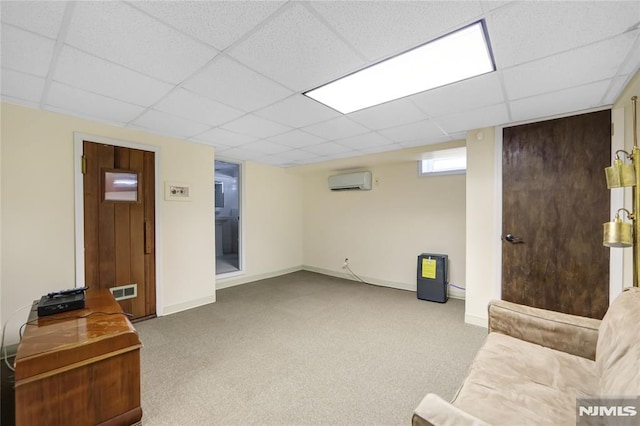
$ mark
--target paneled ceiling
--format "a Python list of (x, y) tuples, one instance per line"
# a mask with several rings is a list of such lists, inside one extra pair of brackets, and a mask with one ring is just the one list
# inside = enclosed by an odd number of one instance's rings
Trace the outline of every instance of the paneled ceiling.
[[(230, 159), (247, 160), (287, 167), (462, 139), (468, 129), (525, 121), (611, 105), (640, 66), (640, 1), (539, 2), (459, 1), (221, 1), (63, 2), (1, 1), (1, 100), (215, 146), (217, 155)], [(480, 19), (485, 20), (497, 68), (495, 72), (346, 115), (337, 112), (303, 96), (303, 92), (438, 37)]]

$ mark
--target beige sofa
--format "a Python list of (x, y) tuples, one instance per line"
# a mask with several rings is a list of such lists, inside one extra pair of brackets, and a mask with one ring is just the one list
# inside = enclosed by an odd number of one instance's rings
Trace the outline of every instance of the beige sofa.
[(576, 425), (576, 397), (640, 396), (640, 288), (628, 288), (619, 295), (609, 309), (602, 321), (534, 308), (503, 301), (492, 301), (489, 306), (489, 335), (472, 364), (465, 380), (450, 404), (435, 394), (428, 394), (415, 410), (412, 421), (413, 426), (436, 425), (564, 425)]

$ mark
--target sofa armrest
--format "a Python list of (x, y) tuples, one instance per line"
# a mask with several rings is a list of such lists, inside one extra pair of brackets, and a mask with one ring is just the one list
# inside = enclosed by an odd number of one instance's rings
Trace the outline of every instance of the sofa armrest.
[(595, 360), (596, 347), (601, 320), (573, 315), (542, 309), (526, 306), (502, 300), (494, 300), (489, 303), (489, 332), (497, 332), (557, 350), (590, 359)]
[(412, 426), (488, 426), (488, 424), (481, 420), (447, 402), (435, 394), (429, 393), (424, 398), (415, 411), (412, 420)]

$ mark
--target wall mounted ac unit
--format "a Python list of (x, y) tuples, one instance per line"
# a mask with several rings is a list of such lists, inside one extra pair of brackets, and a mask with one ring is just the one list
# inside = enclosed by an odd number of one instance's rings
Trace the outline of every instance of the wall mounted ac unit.
[(366, 171), (362, 172), (358, 172), (330, 176), (328, 179), (329, 189), (333, 191), (350, 190), (371, 190), (372, 179), (372, 175), (370, 171)]

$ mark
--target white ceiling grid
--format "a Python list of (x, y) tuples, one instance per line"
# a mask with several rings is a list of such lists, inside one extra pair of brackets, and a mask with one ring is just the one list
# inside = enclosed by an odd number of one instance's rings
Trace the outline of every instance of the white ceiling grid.
[[(3, 101), (78, 116), (215, 146), (223, 157), (287, 167), (461, 139), (468, 130), (605, 107), (613, 103), (640, 65), (640, 2), (626, 1), (517, 2), (499, 1), (199, 1), (69, 2), (4, 1), (0, 3), (2, 45), (0, 63), (2, 70), (0, 93)], [(497, 68), (495, 72), (345, 115), (301, 95), (306, 91), (481, 19), (485, 20)]]

